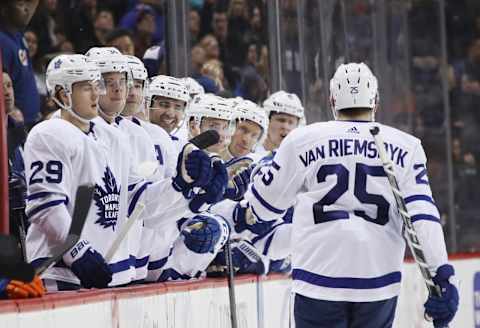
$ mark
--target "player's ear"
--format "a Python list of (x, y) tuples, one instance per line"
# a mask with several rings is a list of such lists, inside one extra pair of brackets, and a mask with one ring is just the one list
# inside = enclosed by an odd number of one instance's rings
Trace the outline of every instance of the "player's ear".
[(65, 90), (62, 88), (60, 88), (56, 87), (58, 88), (56, 91), (55, 95), (58, 101), (60, 101), (60, 103), (66, 105), (66, 106), (70, 105), (69, 102), (70, 101), (66, 94)]

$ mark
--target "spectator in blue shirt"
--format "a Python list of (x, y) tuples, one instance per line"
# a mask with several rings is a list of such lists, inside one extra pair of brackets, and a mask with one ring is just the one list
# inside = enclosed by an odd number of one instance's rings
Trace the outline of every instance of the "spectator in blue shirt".
[(0, 5), (0, 46), (2, 53), (2, 57), (3, 69), (9, 74), (12, 79), (15, 93), (15, 102), (17, 106), (22, 112), (24, 116), (26, 125), (31, 125), (37, 120), (40, 107), (40, 100), (35, 81), (31, 60), (28, 54), (28, 50), (23, 38), (23, 32), (33, 15), (38, 5), (39, 0), (27, 0), (23, 1), (5, 0)]

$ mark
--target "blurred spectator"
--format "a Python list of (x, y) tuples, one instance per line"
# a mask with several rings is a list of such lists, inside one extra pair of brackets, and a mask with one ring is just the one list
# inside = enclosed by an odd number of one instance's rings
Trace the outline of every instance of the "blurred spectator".
[(94, 23), (97, 13), (97, 0), (80, 0), (69, 3), (72, 5), (70, 6), (65, 5), (63, 14), (66, 16), (64, 26), (66, 35), (69, 40), (73, 40), (76, 52), (80, 53), (84, 53), (93, 46), (99, 44), (95, 36)]
[(195, 44), (199, 41), (200, 33), (200, 15), (198, 11), (194, 9), (190, 9), (189, 14), (189, 26), (190, 42), (191, 44)]
[(252, 101), (258, 104), (266, 99), (268, 88), (265, 82), (259, 75), (253, 67), (248, 66), (243, 70), (241, 80), (234, 92), (235, 96), (239, 96), (247, 100)]
[(207, 60), (206, 56), (206, 52), (204, 48), (200, 46), (196, 45), (198, 46), (194, 46), (191, 50), (191, 59), (192, 71), (192, 75), (195, 75), (200, 74), (201, 69), (206, 61)]
[(213, 59), (211, 59), (204, 63), (204, 64), (201, 70), (201, 75), (205, 76), (209, 78), (215, 82), (216, 86), (217, 92), (222, 91), (225, 89), (224, 84), (225, 86), (223, 67), (222, 69), (222, 64), (219, 60)]
[(268, 41), (266, 28), (264, 23), (265, 19), (260, 6), (255, 6), (253, 9), (252, 13), (252, 17), (250, 19), (250, 23), (252, 35), (252, 40), (249, 41), (254, 42), (258, 44), (267, 44)]
[(207, 60), (214, 59), (220, 59), (220, 54), (219, 45), (217, 40), (213, 35), (209, 34), (202, 38), (200, 42), (200, 46), (205, 50), (205, 55)]
[(51, 52), (59, 45), (59, 41), (55, 32), (56, 32), (58, 25), (56, 21), (57, 0), (40, 0), (39, 6), (29, 25), (29, 29), (33, 30), (36, 34), (38, 39), (38, 53), (39, 57), (40, 57), (47, 53)]
[(152, 77), (156, 75), (165, 75), (167, 71), (166, 66), (166, 60), (165, 47), (164, 42), (161, 42), (160, 45), (156, 45), (151, 47), (147, 49), (142, 57), (141, 57), (144, 63), (148, 73), (148, 77)]
[(228, 39), (227, 46), (228, 52), (225, 56), (224, 63), (235, 67), (241, 67), (244, 63), (247, 51), (248, 44), (251, 38), (250, 22), (248, 6), (246, 0), (231, 0), (228, 11)]
[(8, 155), (9, 163), (12, 165), (17, 162), (18, 152), (18, 147), (23, 145), (26, 138), (26, 134), (24, 126), (22, 113), (15, 106), (15, 99), (12, 81), (7, 72), (3, 72), (3, 84), (4, 102), (5, 112), (7, 115), (7, 133)]
[(96, 41), (96, 46), (105, 46), (107, 43), (106, 38), (109, 33), (114, 29), (114, 22), (113, 13), (109, 10), (103, 9), (98, 11), (95, 17), (94, 26), (94, 30)]
[(41, 96), (45, 96), (47, 92), (46, 87), (45, 79), (45, 75), (41, 73), (40, 61), (38, 58), (38, 41), (37, 36), (35, 32), (31, 30), (27, 30), (24, 34), (24, 36), (27, 46), (29, 52), (29, 56), (31, 60), (34, 73), (36, 85), (38, 91)]
[(135, 55), (135, 50), (132, 33), (128, 30), (120, 28), (112, 31), (106, 36), (106, 45), (114, 47), (118, 49), (122, 54), (127, 55)]
[[(143, 46), (143, 49), (139, 49), (137, 53), (141, 53), (140, 58), (147, 48), (164, 40), (165, 21), (162, 10), (161, 1), (150, 1), (150, 5), (140, 3), (122, 17), (119, 25), (133, 32), (136, 39), (137, 37), (136, 32), (139, 31), (144, 34), (148, 30), (150, 40), (148, 46)], [(140, 28), (139, 24), (143, 25)]]
[(438, 96), (442, 94), (442, 85), (440, 73), (439, 58), (439, 51), (438, 47), (427, 39), (418, 39), (413, 41), (412, 52), (412, 75), (415, 98), (416, 108), (425, 126), (430, 129), (441, 128), (444, 118), (443, 110), (441, 110), (443, 102), (441, 97)]
[(35, 82), (31, 60), (28, 54), (28, 50), (23, 40), (23, 33), (34, 13), (38, 4), (38, 0), (19, 1), (11, 0), (7, 0), (0, 3), (0, 45), (2, 53), (3, 66), (3, 70), (7, 72), (12, 80), (15, 93), (15, 102), (23, 114), (27, 125), (31, 125), (37, 120), (40, 107), (40, 101)]

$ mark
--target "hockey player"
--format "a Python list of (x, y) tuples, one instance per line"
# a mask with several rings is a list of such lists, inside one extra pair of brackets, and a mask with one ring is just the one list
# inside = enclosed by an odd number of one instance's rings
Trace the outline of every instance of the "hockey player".
[(229, 144), (221, 154), (221, 156), (224, 161), (228, 161), (235, 158), (245, 157), (251, 154), (252, 152), (265, 135), (268, 128), (268, 119), (264, 110), (251, 101), (241, 99), (233, 108), (233, 120), (235, 125), (235, 129)]
[(187, 173), (194, 182), (188, 183), (180, 173), (170, 180), (150, 183), (134, 176), (129, 151), (129, 140), (121, 131), (107, 124), (100, 125), (92, 122), (96, 117), (99, 95), (105, 93), (99, 68), (82, 55), (59, 55), (51, 61), (47, 69), (47, 89), (61, 110), (61, 119), (47, 120), (34, 127), (28, 137), (25, 147), (26, 179), (28, 184), (27, 207), (26, 211), (31, 224), (27, 236), (27, 255), (34, 265), (38, 265), (51, 255), (55, 248), (65, 240), (70, 225), (76, 188), (82, 184), (95, 184), (95, 194), (80, 241), (64, 256), (62, 261), (43, 275), (47, 290), (59, 290), (85, 288), (101, 288), (126, 284), (135, 279), (135, 256), (132, 263), (131, 243), (122, 243), (109, 264), (105, 263), (104, 256), (118, 232), (139, 201), (147, 207), (145, 221), (166, 222), (172, 216), (181, 216), (188, 208), (188, 201), (185, 197), (195, 185), (202, 187), (212, 182), (211, 161), (205, 153), (196, 149), (188, 154), (184, 162), (182, 153), (176, 170), (181, 173), (184, 163)]
[(201, 133), (208, 130), (214, 130), (218, 132), (220, 136), (220, 141), (216, 144), (207, 148), (207, 152), (218, 154), (222, 153), (225, 149), (231, 137), (233, 127), (232, 120), (232, 115), (233, 113), (231, 105), (227, 99), (211, 94), (197, 95), (190, 104), (186, 120), (188, 121), (190, 137), (197, 133)]
[[(159, 159), (164, 162), (166, 175), (171, 176), (174, 172), (177, 157), (182, 148), (185, 144), (186, 140), (179, 140), (178, 138), (170, 136), (170, 133), (176, 130), (182, 124), (184, 114), (185, 106), (189, 100), (188, 90), (182, 81), (173, 77), (163, 75), (159, 75), (152, 78), (149, 82), (146, 92), (146, 109), (149, 114), (151, 124), (145, 124), (143, 125), (154, 141)], [(164, 135), (169, 137), (171, 141), (165, 141)]]
[(268, 116), (269, 122), (269, 126), (266, 138), (262, 145), (258, 145), (255, 152), (266, 155), (269, 152), (273, 151), (279, 147), (282, 141), (293, 129), (297, 128), (302, 120), (304, 120), (304, 109), (299, 98), (295, 94), (282, 91), (278, 91), (269, 96), (264, 102), (263, 106)]
[(147, 93), (147, 106), (149, 109), (149, 115), (151, 123), (155, 124), (161, 127), (171, 136), (178, 150), (185, 144), (186, 140), (180, 140), (174, 135), (182, 126), (184, 122), (186, 106), (190, 99), (189, 93), (183, 80), (174, 77), (163, 75), (159, 75), (152, 78)]
[[(178, 153), (175, 149), (171, 139), (167, 132), (162, 128), (145, 120), (134, 117), (138, 112), (143, 111), (148, 112), (145, 105), (145, 96), (149, 89), (147, 78), (147, 72), (145, 67), (141, 60), (134, 56), (126, 56), (133, 80), (133, 87), (129, 89), (129, 92), (124, 110), (122, 111), (121, 116), (144, 128), (152, 140), (159, 167), (155, 165), (146, 165), (141, 169), (143, 176), (148, 176), (152, 177), (153, 174), (159, 178), (175, 176), (175, 172)], [(153, 82), (154, 84), (150, 90), (156, 89), (158, 80)]]
[(435, 327), (444, 327), (452, 320), (457, 310), (459, 297), (457, 289), (450, 281), (455, 269), (447, 262), (447, 254), (438, 211), (433, 200), (426, 173), (426, 158), (419, 139), (391, 127), (374, 122), (374, 116), (378, 103), (377, 80), (365, 64), (350, 63), (339, 67), (330, 82), (331, 104), (336, 121), (316, 123), (294, 131), (283, 141), (274, 158), (272, 165), (253, 178), (252, 193), (246, 195), (254, 214), (264, 219), (273, 219), (283, 215), (287, 209), (296, 202), (293, 224), (293, 270), (292, 274), (295, 297), (294, 314), (297, 328), (324, 327), (392, 327), (400, 284), (405, 245), (402, 235), (402, 221), (396, 207), (394, 197), (378, 155), (370, 129), (375, 126), (380, 128), (388, 154), (395, 166), (396, 177), (421, 243), (434, 281), (442, 290), (442, 297), (430, 296), (425, 306), (427, 314), (433, 318)]
[[(128, 90), (138, 90), (134, 84), (132, 73), (126, 56), (122, 55), (116, 48), (110, 47), (93, 47), (86, 54), (88, 60), (96, 64), (100, 71), (105, 82), (106, 90), (106, 94), (99, 97), (99, 117), (97, 121), (101, 118), (107, 123), (119, 127), (129, 138), (131, 147), (130, 151), (132, 156), (133, 164), (137, 171), (138, 176), (142, 174), (137, 170), (147, 163), (157, 163), (157, 157), (154, 150), (154, 146), (147, 132), (143, 129), (129, 120), (125, 119), (120, 115), (126, 106), (129, 112), (134, 105), (131, 104), (127, 106), (127, 96), (136, 92)], [(131, 102), (133, 96), (129, 97)]]

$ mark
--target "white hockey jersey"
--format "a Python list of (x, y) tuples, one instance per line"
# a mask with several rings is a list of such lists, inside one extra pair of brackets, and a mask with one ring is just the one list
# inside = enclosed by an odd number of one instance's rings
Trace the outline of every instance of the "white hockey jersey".
[(374, 140), (368, 129), (379, 125), (388, 155), (395, 165), (395, 173), (425, 253), (426, 259), (433, 273), (439, 265), (447, 263), (447, 254), (438, 210), (433, 200), (427, 176), (426, 158), (419, 139), (395, 129), (375, 122), (333, 121), (313, 124), (296, 130), (287, 136), (276, 153), (271, 166), (263, 168), (254, 178), (250, 193), (245, 196), (255, 212), (262, 220), (279, 218), (290, 206), (295, 205), (292, 237), (293, 291), (302, 295), (321, 300), (359, 302), (383, 300), (399, 295), (401, 272), (406, 244), (402, 238), (402, 220), (398, 213), (392, 192), (378, 155)]
[[(80, 184), (91, 183), (96, 185), (94, 199), (81, 238), (89, 241), (92, 247), (104, 255), (139, 201), (147, 205), (143, 217), (146, 221), (155, 223), (167, 221), (171, 216), (178, 217), (184, 214), (188, 207), (188, 203), (181, 194), (174, 190), (169, 179), (153, 183), (138, 178), (133, 174), (129, 139), (124, 133), (99, 119), (92, 123), (88, 135), (67, 121), (60, 119), (44, 121), (33, 128), (30, 133), (25, 146), (26, 175), (28, 188), (26, 213), (31, 223), (27, 237), (28, 259), (38, 262), (51, 255), (52, 249), (66, 238), (70, 224), (73, 210), (76, 189)], [(135, 279), (135, 266), (146, 266), (148, 259), (137, 259), (135, 247), (138, 237), (130, 239), (130, 234), (127, 240), (121, 244), (109, 265), (114, 274), (111, 286), (125, 284)], [(62, 263), (47, 271), (43, 277), (78, 284), (78, 278)]]
[(176, 167), (177, 163), (178, 155), (177, 151), (170, 136), (164, 129), (157, 125), (144, 121), (133, 118), (132, 121), (137, 124), (144, 128), (147, 133), (150, 137), (153, 143), (156, 155), (157, 160), (160, 165), (159, 171), (159, 175), (165, 177), (171, 177), (175, 176), (176, 172)]

